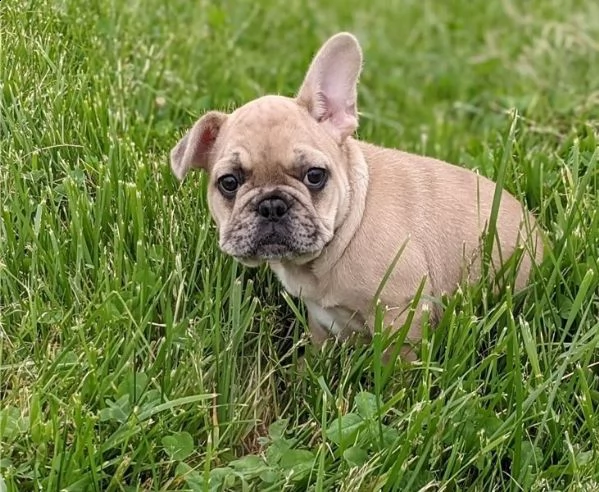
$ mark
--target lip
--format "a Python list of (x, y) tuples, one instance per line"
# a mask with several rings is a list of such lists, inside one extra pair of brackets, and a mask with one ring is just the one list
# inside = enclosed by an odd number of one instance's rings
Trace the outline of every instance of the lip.
[(272, 263), (276, 263), (287, 260), (288, 261), (292, 261), (296, 258), (300, 258), (303, 254), (293, 254), (286, 246), (279, 244), (269, 244), (269, 245), (258, 248), (253, 255), (247, 256), (240, 256), (234, 255), (235, 259), (246, 266), (255, 267), (265, 262)]
[(259, 245), (256, 249), (256, 257), (267, 259), (277, 257), (282, 258), (294, 256), (288, 245), (281, 243), (265, 243)]

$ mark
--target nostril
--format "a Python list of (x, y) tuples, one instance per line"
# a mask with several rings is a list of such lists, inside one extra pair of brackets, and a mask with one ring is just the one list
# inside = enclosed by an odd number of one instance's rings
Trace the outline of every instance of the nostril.
[(273, 214), (276, 218), (280, 218), (285, 215), (288, 209), (287, 205), (283, 200), (279, 199), (274, 199), (273, 202)]
[(266, 218), (270, 218), (271, 212), (271, 208), (269, 202), (269, 200), (265, 200), (261, 202), (260, 202), (258, 206), (258, 212), (262, 217)]

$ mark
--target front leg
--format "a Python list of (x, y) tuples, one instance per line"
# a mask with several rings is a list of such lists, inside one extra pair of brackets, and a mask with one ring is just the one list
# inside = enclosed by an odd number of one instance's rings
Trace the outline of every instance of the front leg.
[[(424, 303), (420, 303), (415, 309), (410, 326), (409, 326), (402, 346), (399, 350), (398, 354), (401, 359), (407, 362), (414, 362), (418, 360), (415, 350), (416, 346), (421, 340), (423, 317), (424, 311), (430, 308)], [(396, 309), (390, 309), (385, 312), (383, 320), (383, 329), (389, 329), (392, 333), (402, 329), (407, 321), (409, 316), (409, 307), (400, 312)], [(385, 351), (383, 355), (383, 363), (388, 363), (397, 347), (392, 344)], [(373, 314), (368, 321), (370, 329), (374, 332), (375, 318)]]
[(325, 341), (329, 339), (334, 339), (340, 341), (350, 340), (354, 342), (360, 342), (363, 336), (370, 338), (370, 335), (365, 327), (365, 320), (357, 313), (342, 307), (329, 307), (325, 308), (309, 300), (304, 300), (305, 304), (308, 310), (308, 322), (313, 343), (318, 347), (322, 347)]
[(322, 326), (318, 320), (311, 311), (308, 311), (308, 325), (310, 332), (311, 342), (317, 349), (321, 349), (325, 342), (325, 341), (333, 338), (332, 334), (326, 329)]
[(313, 302), (308, 300), (304, 300), (304, 303), (308, 311), (308, 324), (310, 331), (313, 345), (320, 349), (324, 344), (326, 340), (335, 339), (335, 319), (328, 310)]

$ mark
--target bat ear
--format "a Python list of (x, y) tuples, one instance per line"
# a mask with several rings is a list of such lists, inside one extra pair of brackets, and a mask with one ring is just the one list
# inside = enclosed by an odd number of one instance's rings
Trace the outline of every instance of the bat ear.
[(170, 153), (170, 161), (172, 171), (179, 180), (183, 179), (190, 169), (197, 168), (207, 170), (210, 156), (221, 128), (227, 117), (225, 113), (214, 111), (210, 111), (200, 118), (191, 129), (175, 146)]
[(357, 86), (362, 67), (362, 50), (356, 37), (349, 33), (343, 32), (331, 37), (325, 42), (315, 56), (310, 66), (297, 96), (298, 103), (307, 108), (311, 115), (326, 128), (329, 133), (340, 143), (353, 134), (358, 126), (357, 103)]

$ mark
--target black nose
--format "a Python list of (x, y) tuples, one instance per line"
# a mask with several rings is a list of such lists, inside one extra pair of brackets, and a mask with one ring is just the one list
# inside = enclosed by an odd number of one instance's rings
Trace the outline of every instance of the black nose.
[(258, 206), (258, 213), (263, 217), (271, 221), (277, 221), (281, 219), (287, 212), (289, 208), (287, 203), (280, 198), (276, 197), (270, 197), (272, 198), (267, 198), (261, 201)]

